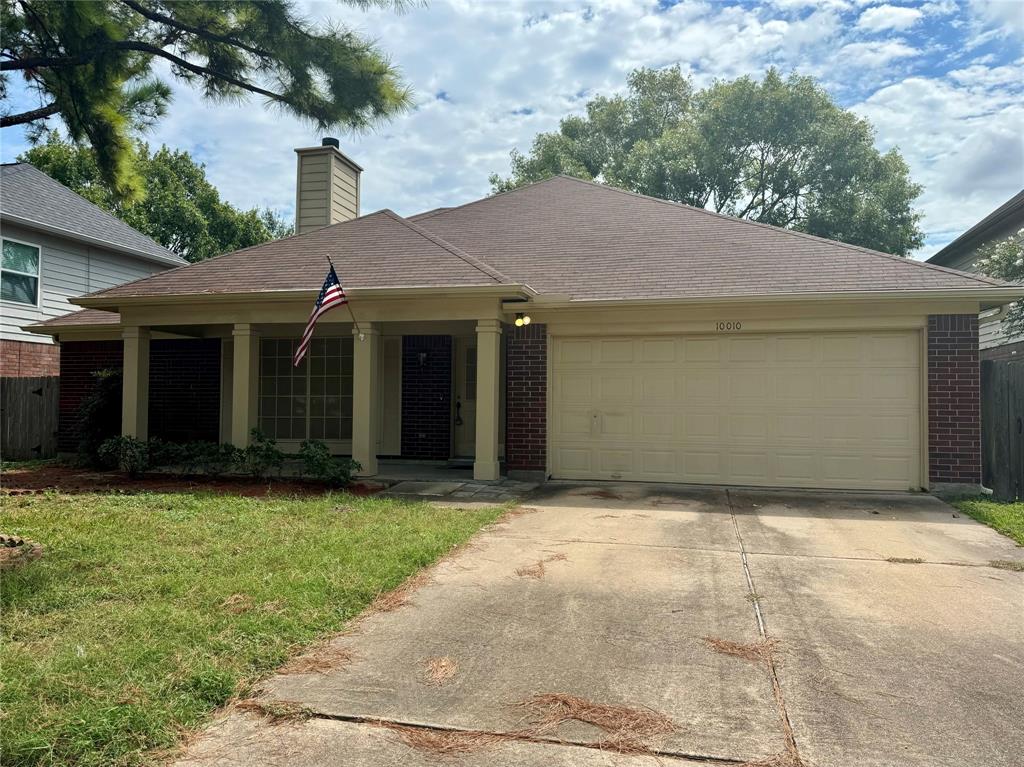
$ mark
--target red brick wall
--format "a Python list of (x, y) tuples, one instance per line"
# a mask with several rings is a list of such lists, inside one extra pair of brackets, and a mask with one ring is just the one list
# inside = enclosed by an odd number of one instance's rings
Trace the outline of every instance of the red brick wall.
[(546, 467), (546, 449), (547, 339), (546, 324), (531, 324), (523, 327), (512, 326), (508, 333), (506, 352), (506, 436), (505, 457), (507, 471), (544, 471)]
[(980, 375), (977, 315), (964, 315), (931, 315), (928, 319), (927, 363), (928, 369), (929, 476), (932, 483), (958, 483), (981, 484), (980, 433)]
[(60, 371), (60, 347), (54, 344), (34, 343), (14, 340), (2, 339), (0, 343), (0, 377), (34, 377), (57, 376)]
[(173, 442), (183, 442), (196, 440), (220, 442), (220, 339), (152, 340), (150, 350), (149, 435)]
[(79, 440), (76, 432), (78, 410), (82, 400), (92, 389), (94, 384), (93, 371), (108, 369), (121, 369), (123, 365), (123, 343), (119, 341), (85, 341), (65, 342), (61, 343), (60, 366), (61, 385), (59, 403), (58, 450), (62, 452), (76, 452)]
[[(446, 459), (450, 457), (451, 443), (452, 342), (451, 336), (404, 336), (402, 341), (401, 454), (403, 458), (432, 459)], [(420, 363), (420, 353), (426, 354), (424, 364)]]

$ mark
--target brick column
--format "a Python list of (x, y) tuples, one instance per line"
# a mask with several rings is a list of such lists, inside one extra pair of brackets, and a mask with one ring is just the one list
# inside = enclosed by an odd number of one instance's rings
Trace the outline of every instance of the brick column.
[(928, 433), (929, 478), (931, 483), (940, 484), (952, 483), (977, 485), (981, 483), (980, 428), (980, 376), (977, 314), (961, 315), (930, 315), (928, 319), (927, 359), (928, 369)]
[(507, 471), (511, 474), (526, 473), (536, 476), (546, 474), (547, 378), (547, 333), (545, 324), (532, 324), (522, 327), (509, 327), (506, 356), (506, 437), (505, 458)]

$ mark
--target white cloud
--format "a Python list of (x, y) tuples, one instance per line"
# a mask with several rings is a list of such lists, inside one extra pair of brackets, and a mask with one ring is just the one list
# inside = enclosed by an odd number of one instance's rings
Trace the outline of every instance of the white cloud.
[(867, 68), (878, 68), (887, 66), (895, 61), (916, 56), (921, 52), (917, 49), (912, 47), (901, 40), (896, 39), (887, 41), (850, 43), (842, 47), (839, 52), (839, 59), (850, 64)]
[(1024, 34), (1024, 4), (1019, 0), (970, 0), (969, 7), (975, 18), (983, 27), (995, 30), (1001, 36), (1013, 34), (1018, 35)]
[(885, 4), (868, 8), (859, 17), (857, 26), (862, 29), (873, 32), (879, 32), (887, 30), (906, 30), (918, 23), (924, 14), (920, 9)]
[(877, 130), (880, 148), (898, 147), (910, 166), (913, 178), (925, 187), (918, 206), (924, 213), (923, 226), (932, 245), (925, 252), (932, 252), (960, 234), (1024, 187), (1024, 143), (1021, 138), (1021, 127), (1024, 123), (1024, 65), (987, 68), (976, 64), (945, 78), (911, 77), (879, 90), (852, 109), (871, 121)]

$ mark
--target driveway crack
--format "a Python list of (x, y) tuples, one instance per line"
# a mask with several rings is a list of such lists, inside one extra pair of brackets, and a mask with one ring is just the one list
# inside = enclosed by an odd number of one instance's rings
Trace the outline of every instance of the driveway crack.
[(755, 588), (752, 574), (730, 491), (726, 489), (725, 494), (739, 549), (742, 564), (748, 588), (748, 595), (753, 607), (761, 639), (769, 649), (765, 654), (765, 660), (772, 686), (774, 699), (776, 704), (785, 739), (786, 751), (792, 767), (801, 767), (803, 763), (799, 754), (795, 736), (782, 691), (774, 654), (760, 605), (760, 598)]

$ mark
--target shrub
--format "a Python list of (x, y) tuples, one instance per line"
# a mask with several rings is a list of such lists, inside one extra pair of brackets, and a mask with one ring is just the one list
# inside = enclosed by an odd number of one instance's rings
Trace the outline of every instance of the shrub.
[(308, 439), (301, 444), (299, 455), (303, 462), (305, 473), (335, 486), (342, 487), (348, 485), (351, 481), (353, 474), (362, 467), (359, 463), (349, 458), (336, 458), (332, 456), (326, 444), (318, 440)]
[(257, 478), (265, 478), (269, 476), (271, 469), (280, 469), (283, 465), (285, 455), (276, 447), (276, 440), (265, 435), (258, 429), (251, 429), (252, 443), (242, 451), (242, 465), (245, 472)]
[(158, 438), (153, 438), (148, 441), (150, 462), (150, 467), (176, 467), (182, 465), (184, 460), (183, 455), (183, 446), (177, 443), (167, 442)]
[(116, 436), (105, 440), (98, 449), (98, 455), (103, 464), (110, 468), (117, 468), (125, 472), (131, 477), (138, 477), (150, 467), (150, 456), (148, 443), (129, 436)]
[(212, 442), (190, 442), (184, 446), (189, 458), (202, 473), (212, 477), (218, 477), (242, 465), (244, 460), (244, 451), (228, 443), (219, 444)]
[(93, 372), (94, 385), (88, 394), (83, 398), (78, 411), (77, 435), (79, 439), (78, 450), (81, 461), (92, 466), (103, 466), (99, 453), (100, 446), (108, 439), (118, 435), (121, 426), (122, 374), (121, 369), (106, 369)]

